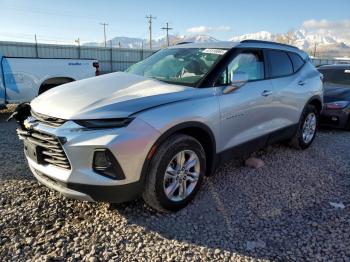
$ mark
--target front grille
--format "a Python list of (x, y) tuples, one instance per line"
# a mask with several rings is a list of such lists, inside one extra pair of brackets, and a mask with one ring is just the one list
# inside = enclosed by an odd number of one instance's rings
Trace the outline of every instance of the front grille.
[(17, 132), (20, 138), (26, 140), (30, 143), (35, 145), (38, 149), (37, 160), (39, 164), (51, 164), (61, 168), (68, 169), (68, 171), (71, 167), (68, 159), (62, 147), (59, 139), (55, 136), (40, 132), (36, 130), (25, 130), (18, 127)]
[(58, 127), (65, 123), (66, 121), (66, 120), (53, 117), (52, 117), (37, 113), (32, 110), (31, 113), (32, 116), (38, 121), (44, 124), (54, 127)]

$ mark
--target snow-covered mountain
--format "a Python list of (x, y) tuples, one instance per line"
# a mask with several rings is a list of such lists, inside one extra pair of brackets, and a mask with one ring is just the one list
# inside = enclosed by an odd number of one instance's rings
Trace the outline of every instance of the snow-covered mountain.
[[(111, 45), (114, 47), (120, 47), (118, 46), (125, 48), (142, 48), (142, 43), (146, 44), (146, 40), (144, 39), (139, 38), (123, 37), (115, 37), (107, 41), (107, 47), (111, 47)], [(84, 43), (81, 45), (90, 46), (104, 46), (104, 42), (86, 42), (88, 43)]]
[[(122, 37), (115, 37), (107, 41), (107, 47), (111, 47), (132, 48), (139, 48), (137, 49), (143, 48), (147, 49), (149, 46), (149, 40), (140, 38)], [(198, 42), (202, 43), (207, 42), (215, 42), (220, 41), (210, 36), (206, 35), (196, 35), (184, 36), (169, 35), (169, 40), (172, 44), (180, 42)], [(166, 46), (167, 42), (166, 41), (166, 37), (162, 37), (152, 40), (152, 49), (158, 49)], [(81, 45), (88, 46), (104, 46), (104, 42), (88, 42)]]
[(298, 29), (300, 30), (290, 31), (284, 34), (273, 34), (266, 31), (262, 31), (254, 33), (246, 34), (232, 37), (229, 41), (240, 41), (248, 39), (252, 39), (270, 41), (275, 41), (289, 44), (297, 46), (297, 47), (306, 51), (313, 51), (316, 45), (317, 53), (322, 54), (326, 56), (335, 55), (341, 55), (350, 56), (350, 39), (344, 39), (340, 36), (335, 35), (333, 32), (329, 31), (309, 32), (304, 29)]
[[(297, 46), (297, 47), (306, 51), (312, 52), (316, 46), (318, 53), (325, 56), (331, 55), (344, 56), (350, 56), (350, 39), (345, 39), (337, 35), (330, 31), (314, 32), (309, 32), (304, 29), (298, 29), (300, 30), (290, 31), (284, 34), (273, 34), (267, 31), (263, 31), (236, 36), (234, 36), (228, 40), (237, 42), (248, 39), (252, 39), (270, 41), (274, 41), (291, 44)], [(126, 37), (115, 37), (107, 41), (107, 46), (126, 48), (149, 48), (149, 43), (147, 39)], [(218, 40), (208, 35), (187, 35), (189, 36), (170, 35), (169, 37), (171, 45), (180, 42), (215, 42), (220, 40)], [(166, 46), (166, 37), (160, 37), (152, 41), (152, 45), (153, 49), (158, 49)], [(104, 42), (90, 42), (88, 43), (84, 43), (85, 46), (104, 46)]]
[(269, 32), (265, 31), (261, 31), (256, 33), (251, 33), (238, 36), (232, 37), (229, 41), (239, 42), (244, 40), (251, 39), (261, 40), (270, 41), (274, 38), (272, 34)]

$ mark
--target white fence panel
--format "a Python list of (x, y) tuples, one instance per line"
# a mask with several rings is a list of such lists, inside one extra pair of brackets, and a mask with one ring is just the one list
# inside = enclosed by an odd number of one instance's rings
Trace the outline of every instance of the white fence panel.
[(61, 45), (41, 44), (10, 42), (0, 42), (0, 55), (13, 57), (50, 58), (88, 59), (97, 59), (100, 63), (101, 72), (105, 73), (124, 70), (133, 64), (142, 60), (156, 51), (135, 49), (118, 48), (77, 46)]

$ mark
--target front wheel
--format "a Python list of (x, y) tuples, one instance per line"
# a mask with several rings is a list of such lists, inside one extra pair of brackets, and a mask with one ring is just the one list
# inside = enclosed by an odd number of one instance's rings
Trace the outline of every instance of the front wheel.
[(193, 198), (199, 189), (201, 185), (206, 169), (206, 160), (204, 150), (202, 146), (197, 140), (190, 136), (179, 134), (168, 138), (167, 141), (160, 145), (151, 161), (149, 173), (146, 179), (145, 188), (143, 195), (143, 199), (148, 205), (157, 210), (163, 212), (176, 211), (186, 206)]
[(293, 147), (299, 149), (305, 149), (309, 147), (312, 143), (316, 135), (317, 130), (319, 121), (319, 115), (317, 109), (312, 105), (307, 105), (304, 110), (300, 119), (297, 132), (295, 134), (292, 139), (291, 139), (289, 144)]

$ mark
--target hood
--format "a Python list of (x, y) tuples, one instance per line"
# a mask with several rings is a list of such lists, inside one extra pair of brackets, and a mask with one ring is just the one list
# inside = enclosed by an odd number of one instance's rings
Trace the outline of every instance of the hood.
[(126, 117), (145, 109), (161, 105), (191, 98), (195, 88), (170, 84), (136, 75), (120, 72), (105, 75), (73, 82), (59, 86), (48, 91), (39, 96), (31, 102), (32, 111), (45, 115), (58, 118), (75, 120), (86, 119), (119, 118)]
[(343, 85), (326, 83), (324, 85), (324, 102), (327, 103), (337, 101), (350, 101), (350, 86), (348, 85)]

